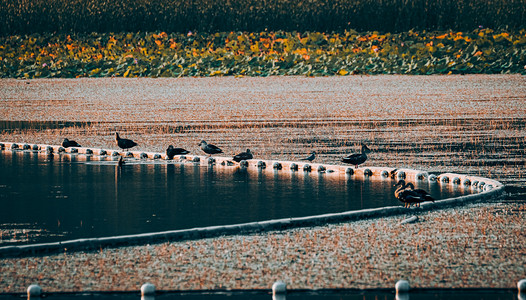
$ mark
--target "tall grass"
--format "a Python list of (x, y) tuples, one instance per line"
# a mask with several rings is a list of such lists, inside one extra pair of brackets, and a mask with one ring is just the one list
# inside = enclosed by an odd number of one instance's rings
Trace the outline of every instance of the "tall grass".
[(321, 31), (325, 32), (338, 31), (351, 28), (362, 31), (377, 30), (387, 32), (399, 32), (411, 29), (424, 30), (470, 30), (480, 26), (492, 28), (506, 27), (513, 29), (524, 27), (526, 23), (526, 6), (523, 0), (329, 0), (226, 0), (222, 1), (204, 0), (135, 0), (119, 1), (97, 0), (0, 0), (0, 35), (52, 32), (118, 32), (157, 31), (178, 32), (199, 31), (206, 32), (229, 31), (246, 31), (255, 32), (268, 30), (305, 31)]

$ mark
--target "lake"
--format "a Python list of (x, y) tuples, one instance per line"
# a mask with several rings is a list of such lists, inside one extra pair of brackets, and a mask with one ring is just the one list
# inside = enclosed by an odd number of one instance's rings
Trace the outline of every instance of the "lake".
[[(162, 152), (170, 144), (190, 150), (192, 154), (203, 155), (197, 144), (204, 139), (223, 148), (227, 157), (249, 148), (261, 159), (297, 160), (314, 150), (318, 153), (316, 163), (337, 164), (343, 156), (359, 151), (360, 142), (366, 143), (372, 150), (366, 165), (419, 169), (434, 173), (453, 172), (492, 178), (505, 183), (508, 201), (525, 201), (526, 191), (524, 171), (526, 135), (526, 80), (521, 75), (457, 75), (453, 76), (380, 76), (232, 78), (165, 78), (45, 79), (28, 81), (9, 79), (0, 79), (0, 141), (59, 144), (64, 137), (73, 138), (86, 147), (113, 149), (115, 130), (140, 144), (133, 150)], [(60, 240), (81, 237), (134, 233), (263, 220), (399, 204), (392, 195), (392, 182), (365, 182), (298, 174), (252, 174), (233, 168), (207, 168), (176, 164), (131, 164), (119, 171), (111, 161), (83, 161), (78, 157), (56, 155), (52, 159), (29, 152), (13, 154), (0, 152), (1, 176), (0, 200), (4, 208), (0, 213), (3, 244)]]
[[(217, 225), (221, 225), (332, 213), (387, 206), (397, 206), (402, 204), (393, 196), (395, 179), (382, 179), (375, 177), (368, 179), (343, 174), (307, 173), (302, 170), (296, 172), (240, 168), (239, 166), (206, 166), (168, 161), (147, 161), (130, 158), (122, 168), (117, 167), (115, 159), (111, 156), (95, 157), (81, 155), (61, 154), (48, 155), (41, 152), (0, 150), (0, 202), (3, 208), (0, 212), (2, 235), (0, 245), (18, 244), (143, 233)], [(434, 182), (421, 181), (416, 185), (429, 191), (436, 200), (479, 191), (467, 188)]]

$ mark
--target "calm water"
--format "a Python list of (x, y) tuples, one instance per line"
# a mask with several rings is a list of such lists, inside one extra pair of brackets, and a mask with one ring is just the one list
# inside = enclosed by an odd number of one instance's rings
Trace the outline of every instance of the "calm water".
[[(174, 163), (131, 161), (122, 168), (118, 168), (111, 157), (104, 158), (56, 154), (52, 157), (31, 151), (16, 152), (0, 151), (0, 217), (0, 229), (3, 233), (0, 245), (31, 243), (161, 231), (313, 215), (386, 206), (400, 205), (393, 195), (393, 180), (353, 180), (343, 175), (320, 175), (313, 173), (266, 170), (257, 172), (233, 167), (213, 167)], [(427, 189), (437, 199), (459, 195), (470, 191), (426, 182), (418, 187)]]

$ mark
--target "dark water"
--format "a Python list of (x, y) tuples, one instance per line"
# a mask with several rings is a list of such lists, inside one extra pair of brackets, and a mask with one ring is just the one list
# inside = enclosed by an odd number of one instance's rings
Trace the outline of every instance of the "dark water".
[[(376, 207), (400, 205), (393, 195), (394, 189), (392, 180), (355, 180), (344, 175), (311, 173), (267, 170), (261, 171), (249, 171), (235, 167), (217, 166), (213, 167), (174, 163), (131, 161), (122, 168), (118, 168), (112, 157), (103, 158), (54, 154), (53, 158), (33, 151), (0, 151), (0, 229), (2, 233), (1, 245), (33, 243), (150, 232), (229, 224), (348, 211)], [(427, 189), (437, 199), (468, 193), (469, 190), (425, 182), (418, 187)]]
[[(517, 297), (516, 291), (506, 290), (487, 290), (483, 291), (463, 290), (443, 290), (441, 291), (416, 291), (397, 297), (394, 292), (382, 291), (334, 291), (312, 292), (290, 292), (285, 295), (280, 295), (274, 298), (270, 293), (264, 292), (235, 292), (213, 293), (190, 292), (186, 293), (167, 293), (143, 299), (154, 300), (199, 300), (208, 299), (221, 300), (225, 299), (234, 300), (240, 299), (274, 300), (320, 299), (327, 300), (392, 300), (396, 299), (405, 300), (431, 300), (435, 299), (470, 300), (509, 300), (524, 299)], [(104, 294), (52, 294), (45, 298), (52, 300), (88, 300), (92, 299), (103, 300), (137, 300), (141, 299), (140, 295), (131, 293), (106, 293)], [(0, 295), (0, 300), (6, 300), (21, 299), (17, 296), (5, 295)]]

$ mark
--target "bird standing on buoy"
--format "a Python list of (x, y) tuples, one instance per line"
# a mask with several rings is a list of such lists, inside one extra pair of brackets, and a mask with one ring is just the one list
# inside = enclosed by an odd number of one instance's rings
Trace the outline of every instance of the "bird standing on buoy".
[(404, 203), (404, 207), (408, 208), (414, 204), (419, 208), (421, 203), (425, 201), (430, 201), (434, 202), (435, 199), (431, 197), (431, 195), (426, 191), (422, 189), (414, 189), (414, 185), (411, 183), (407, 183), (403, 180), (399, 180), (395, 186), (397, 188), (394, 194), (396, 198), (400, 201)]
[(210, 156), (214, 154), (223, 153), (223, 151), (218, 147), (214, 145), (210, 144), (209, 145), (206, 141), (202, 140), (199, 145), (204, 152), (210, 155)]
[(81, 145), (76, 142), (77, 141), (66, 139), (68, 138), (64, 138), (63, 143), (62, 141), (62, 145), (64, 148), (73, 147), (81, 147)]
[(137, 143), (129, 139), (120, 138), (118, 132), (115, 132), (115, 139), (118, 147), (124, 150), (128, 150), (128, 149), (138, 145)]
[(341, 161), (345, 163), (351, 164), (355, 166), (355, 168), (358, 168), (358, 164), (359, 165), (363, 163), (367, 160), (367, 155), (365, 154), (371, 152), (371, 151), (366, 145), (362, 143), (361, 146), (361, 153), (359, 154), (355, 153), (343, 158), (342, 159)]
[(246, 152), (243, 152), (238, 154), (234, 156), (233, 155), (233, 160), (237, 162), (240, 162), (244, 160), (248, 160), (253, 159), (253, 155), (249, 148), (248, 150), (247, 148)]
[(181, 148), (174, 148), (174, 146), (170, 144), (166, 150), (167, 159), (174, 159), (172, 158), (176, 155), (182, 155), (190, 153), (190, 152), (185, 149)]
[(300, 159), (301, 160), (311, 161), (312, 162), (316, 157), (316, 152), (314, 151), (312, 151), (309, 156), (308, 156), (304, 158)]

